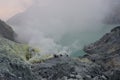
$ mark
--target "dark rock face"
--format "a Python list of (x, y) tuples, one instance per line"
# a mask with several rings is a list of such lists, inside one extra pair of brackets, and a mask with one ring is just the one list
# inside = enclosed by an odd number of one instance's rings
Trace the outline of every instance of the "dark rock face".
[(61, 56), (57, 58), (54, 58), (47, 60), (43, 63), (39, 63), (35, 64), (32, 65), (32, 71), (35, 76), (36, 76), (36, 80), (43, 80), (41, 79), (46, 80), (105, 80), (107, 79), (106, 76), (102, 75), (102, 71), (103, 71), (102, 67), (93, 63), (89, 63), (81, 62), (77, 60), (72, 59), (69, 57), (63, 56)]
[(110, 33), (105, 34), (100, 40), (92, 44), (90, 44), (90, 45), (85, 47), (84, 50), (85, 51), (90, 54), (86, 54), (89, 55), (88, 57), (97, 61), (96, 59), (103, 59), (101, 58), (106, 59), (107, 59), (111, 57), (111, 58), (115, 57), (119, 57), (120, 49), (120, 44), (119, 46), (120, 42), (120, 27), (115, 27), (117, 28), (112, 29)]
[(110, 31), (113, 32), (115, 31), (115, 32), (120, 30), (120, 26), (118, 26), (114, 28)]
[(0, 35), (10, 40), (14, 41), (14, 38), (15, 34), (12, 28), (4, 22), (0, 20)]
[[(117, 75), (119, 75), (120, 67), (120, 26), (117, 27), (113, 28), (115, 29), (112, 29), (110, 33), (108, 33), (105, 35), (98, 41), (90, 45), (85, 47), (84, 50), (85, 51), (88, 53), (85, 57), (89, 58), (91, 60), (97, 64), (101, 65), (106, 71), (107, 75), (109, 76), (109, 80), (120, 80), (120, 77)], [(107, 74), (111, 73), (110, 74), (110, 75)]]

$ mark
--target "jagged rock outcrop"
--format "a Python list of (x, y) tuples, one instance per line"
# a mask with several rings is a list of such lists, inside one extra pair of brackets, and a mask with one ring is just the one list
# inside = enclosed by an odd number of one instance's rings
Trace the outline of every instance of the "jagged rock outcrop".
[(14, 40), (15, 33), (11, 27), (4, 22), (0, 20), (0, 36), (2, 36), (10, 40), (15, 41), (15, 38)]
[(120, 80), (119, 74), (120, 70), (120, 26), (118, 26), (111, 30), (111, 32), (104, 35), (101, 39), (94, 43), (89, 45), (90, 46), (86, 46), (84, 49), (84, 52), (85, 50), (88, 54), (83, 57), (85, 57), (89, 59), (95, 63), (100, 65), (105, 69), (106, 73), (109, 77), (109, 80)]

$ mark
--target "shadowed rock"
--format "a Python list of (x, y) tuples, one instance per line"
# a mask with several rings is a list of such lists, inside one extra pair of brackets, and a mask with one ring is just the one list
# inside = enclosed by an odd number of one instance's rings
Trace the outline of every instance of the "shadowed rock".
[(116, 31), (118, 31), (116, 30), (120, 31), (120, 26), (118, 26), (114, 28), (111, 30), (111, 32)]
[(4, 22), (0, 20), (0, 35), (10, 40), (14, 41), (15, 32), (14, 32), (12, 28)]

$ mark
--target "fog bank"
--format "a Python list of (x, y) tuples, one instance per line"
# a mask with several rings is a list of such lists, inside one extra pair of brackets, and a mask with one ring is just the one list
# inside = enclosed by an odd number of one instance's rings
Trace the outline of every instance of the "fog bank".
[[(107, 1), (101, 0), (57, 0), (36, 0), (31, 7), (24, 12), (16, 15), (10, 19), (8, 21), (9, 24), (13, 26), (14, 29), (18, 35), (18, 36), (15, 38), (21, 42), (25, 42), (29, 43), (29, 45), (33, 46), (38, 47), (41, 49), (41, 53), (44, 54), (66, 53), (70, 53), (74, 50), (78, 50), (82, 49), (83, 45), (86, 45), (83, 43), (88, 43), (94, 41), (93, 39), (97, 39), (93, 37), (95, 37), (99, 35), (99, 31), (102, 30), (105, 25), (103, 24), (103, 20), (108, 13), (110, 9), (109, 5), (108, 5)], [(98, 35), (97, 33), (98, 31)]]

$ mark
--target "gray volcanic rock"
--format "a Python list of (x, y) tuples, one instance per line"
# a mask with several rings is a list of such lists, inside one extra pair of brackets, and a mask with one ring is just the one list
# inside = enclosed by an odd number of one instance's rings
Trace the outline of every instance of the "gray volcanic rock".
[(11, 27), (4, 22), (0, 20), (0, 36), (2, 36), (10, 40), (14, 41), (14, 39), (15, 33)]
[(29, 66), (26, 64), (25, 63), (25, 62), (18, 57), (11, 55), (12, 56), (8, 55), (10, 56), (6, 55), (5, 54), (4, 56), (5, 52), (1, 53), (0, 54), (0, 80), (34, 80), (32, 74), (31, 76), (31, 71)]
[(26, 45), (20, 44), (10, 40), (14, 40), (14, 32), (11, 27), (4, 23), (5, 22), (0, 21), (0, 80), (35, 80), (33, 76), (32, 75), (31, 68), (30, 70), (30, 65), (28, 65), (22, 57), (23, 56), (24, 58), (24, 55), (28, 54), (27, 51), (29, 49), (25, 48), (28, 46)]
[(104, 72), (108, 75), (109, 79), (110, 80), (120, 80), (119, 74), (120, 70), (120, 26), (115, 27), (114, 29), (112, 29), (110, 33), (108, 33), (101, 38), (101, 39), (94, 43), (90, 44), (90, 45), (85, 47), (84, 50), (84, 52), (85, 50), (88, 54), (83, 57), (85, 57), (91, 60), (95, 63), (100, 65), (104, 68), (106, 72)]
[(45, 61), (46, 62), (41, 63), (37, 63), (32, 65), (32, 71), (35, 76), (36, 76), (36, 80), (107, 80), (107, 78), (103, 73), (102, 71), (104, 71), (102, 67), (99, 65), (89, 62), (81, 62), (81, 60), (72, 59), (69, 57), (65, 56), (61, 56), (59, 57), (50, 59)]
[(115, 28), (111, 30), (111, 32), (104, 35), (101, 39), (96, 42), (91, 44), (88, 46), (84, 47), (84, 51), (85, 51), (90, 54), (86, 54), (89, 56), (87, 57), (94, 61), (98, 61), (100, 59), (101, 61), (103, 57), (104, 60), (106, 58), (107, 59), (111, 57), (111, 58), (115, 57), (119, 57), (120, 49), (120, 26), (116, 27)]

